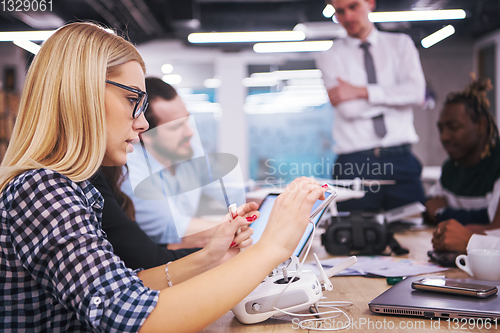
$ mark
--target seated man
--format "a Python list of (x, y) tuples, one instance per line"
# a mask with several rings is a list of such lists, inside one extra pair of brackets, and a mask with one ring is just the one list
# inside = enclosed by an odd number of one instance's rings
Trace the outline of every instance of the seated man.
[[(168, 249), (203, 247), (211, 236), (218, 222), (205, 220), (197, 213), (207, 197), (214, 199), (219, 208), (218, 215), (226, 215), (227, 209), (223, 191), (219, 182), (206, 172), (207, 160), (200, 140), (190, 121), (189, 114), (182, 100), (173, 87), (157, 78), (146, 78), (146, 87), (150, 102), (149, 108), (145, 111), (145, 116), (150, 125), (150, 130), (142, 134), (143, 146), (135, 145), (133, 153), (129, 154), (128, 160), (129, 176), (122, 184), (122, 191), (132, 199), (136, 212), (135, 218), (140, 227), (157, 244), (169, 244)], [(243, 183), (231, 187), (230, 182), (226, 182), (225, 189), (230, 201), (238, 206), (245, 202)], [(150, 198), (138, 192), (138, 185), (150, 176), (159, 192)], [(243, 179), (236, 174), (239, 169), (235, 168), (226, 178)], [(218, 170), (209, 170), (212, 174), (216, 174)]]
[(485, 93), (492, 88), (489, 80), (474, 81), (463, 91), (448, 95), (444, 108), (439, 116), (438, 126), (441, 141), (449, 156), (448, 160), (443, 164), (441, 177), (439, 183), (430, 190), (431, 199), (426, 202), (427, 216), (432, 222), (436, 223), (453, 218), (473, 231), (481, 231), (500, 227), (500, 218), (497, 208), (500, 196), (500, 150), (498, 129), (492, 114), (489, 110), (489, 103)]
[(439, 251), (465, 253), (469, 250), (474, 249), (493, 249), (500, 250), (500, 229), (497, 229), (486, 231), (486, 235), (474, 233), (455, 220), (451, 219), (440, 223), (434, 232), (432, 242), (434, 249)]

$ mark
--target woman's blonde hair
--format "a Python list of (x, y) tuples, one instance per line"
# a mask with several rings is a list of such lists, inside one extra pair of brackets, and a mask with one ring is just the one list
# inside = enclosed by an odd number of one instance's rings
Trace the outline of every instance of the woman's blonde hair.
[(60, 28), (49, 38), (43, 44), (33, 61), (27, 74), (23, 91), (21, 96), (19, 110), (12, 137), (0, 168), (0, 192), (16, 176), (27, 170), (39, 168), (47, 168), (58, 172), (77, 182), (90, 178), (99, 168), (105, 155), (106, 145), (105, 92), (106, 78), (119, 71), (119, 66), (130, 61), (138, 61), (145, 73), (145, 65), (140, 55), (134, 46), (123, 38), (108, 32), (98, 25), (91, 23), (71, 23)]

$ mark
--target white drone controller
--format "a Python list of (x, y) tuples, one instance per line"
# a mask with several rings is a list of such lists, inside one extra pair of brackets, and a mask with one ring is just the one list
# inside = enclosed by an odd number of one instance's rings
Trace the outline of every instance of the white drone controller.
[[(320, 276), (324, 283), (322, 284), (316, 275), (310, 271), (302, 271), (296, 272), (299, 265), (298, 259), (295, 255), (272, 271), (256, 289), (235, 306), (232, 311), (237, 319), (244, 324), (252, 324), (261, 322), (266, 320), (272, 316), (279, 316), (291, 311), (301, 311), (317, 304), (323, 296), (323, 290), (333, 290), (333, 286), (328, 278), (352, 265), (357, 261), (354, 255), (325, 273), (315, 253), (314, 255), (317, 265), (321, 273)], [(275, 303), (276, 298), (282, 293), (286, 287), (286, 290)], [(294, 281), (287, 286), (291, 277), (294, 277)]]

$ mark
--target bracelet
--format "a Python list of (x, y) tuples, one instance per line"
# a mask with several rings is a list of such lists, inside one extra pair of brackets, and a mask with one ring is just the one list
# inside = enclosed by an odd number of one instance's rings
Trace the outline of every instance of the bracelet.
[(167, 283), (169, 287), (172, 287), (172, 282), (171, 282), (169, 273), (168, 268), (169, 264), (173, 263), (172, 262), (168, 262), (166, 265), (165, 270), (166, 277), (167, 279)]

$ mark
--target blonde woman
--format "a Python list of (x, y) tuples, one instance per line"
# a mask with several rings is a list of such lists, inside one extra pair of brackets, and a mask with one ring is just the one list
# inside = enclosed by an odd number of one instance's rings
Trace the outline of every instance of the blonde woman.
[[(197, 331), (219, 318), (254, 289), (271, 270), (291, 255), (305, 229), (312, 205), (325, 192), (316, 182), (303, 178), (292, 183), (278, 199), (266, 230), (258, 243), (221, 265), (210, 270), (198, 258), (190, 256), (171, 263), (166, 274), (165, 265), (144, 271), (128, 270), (113, 251), (100, 226), (103, 201), (98, 191), (87, 181), (102, 166), (123, 165), (134, 141), (148, 126), (142, 113), (147, 105), (147, 95), (144, 91), (144, 63), (137, 51), (129, 42), (92, 24), (74, 23), (61, 28), (43, 44), (28, 72), (13, 136), (0, 170), (0, 305), (0, 330), (11, 331), (90, 332), (94, 331), (189, 332)], [(245, 218), (255, 214), (256, 205), (241, 206), (234, 222), (225, 221), (218, 227), (216, 247), (228, 249), (233, 242), (240, 244), (248, 241), (248, 234), (235, 236), (235, 231), (249, 224)]]

